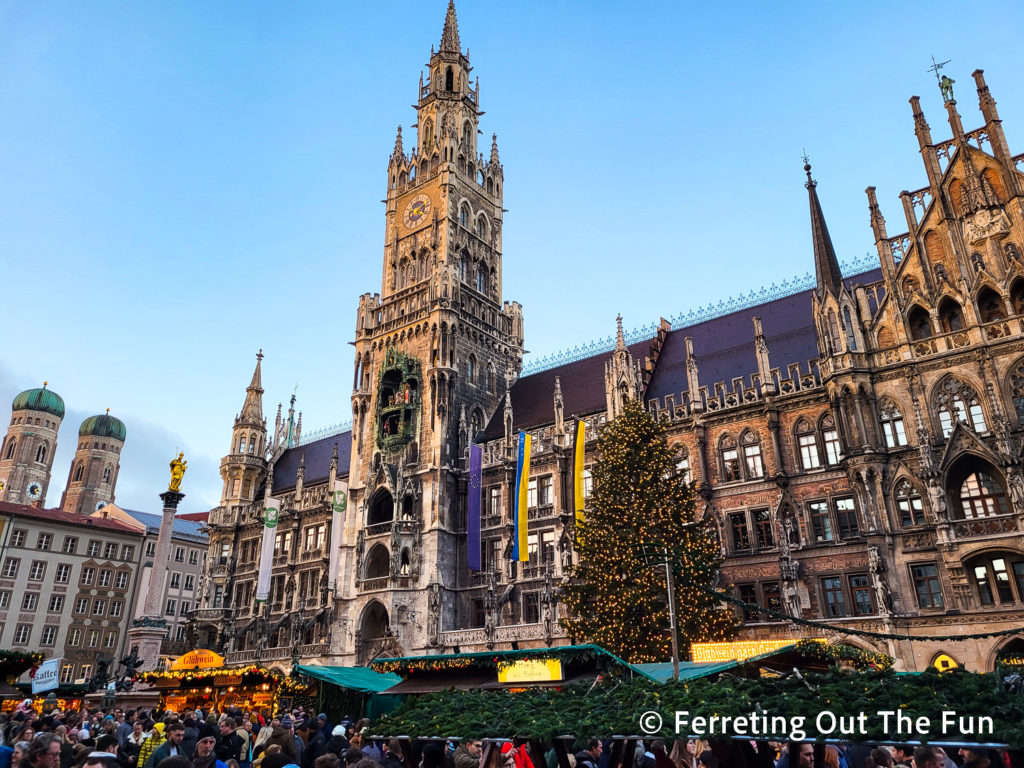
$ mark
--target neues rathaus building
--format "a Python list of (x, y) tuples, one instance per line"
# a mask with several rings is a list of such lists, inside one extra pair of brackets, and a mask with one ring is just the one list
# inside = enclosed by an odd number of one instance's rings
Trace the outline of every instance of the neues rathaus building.
[[(209, 515), (210, 547), (200, 602), (189, 627), (193, 644), (225, 651), (229, 663), (364, 665), (378, 657), (567, 644), (558, 589), (572, 558), (571, 430), (575, 419), (585, 419), (589, 462), (599, 427), (620, 412), (624, 398), (638, 398), (667, 426), (680, 463), (694, 483), (699, 511), (716, 521), (725, 558), (720, 583), (749, 604), (830, 625), (944, 640), (875, 640), (828, 632), (830, 641), (891, 654), (899, 669), (920, 670), (946, 656), (972, 670), (990, 671), (998, 654), (1020, 652), (1024, 634), (964, 641), (955, 636), (1011, 629), (1024, 617), (1024, 178), (1007, 143), (996, 106), (981, 70), (973, 72), (978, 104), (965, 128), (951, 89), (945, 89), (942, 127), (935, 137), (916, 96), (909, 102), (926, 184), (900, 194), (901, 211), (885, 215), (872, 187), (867, 188), (867, 216), (878, 257), (841, 273), (810, 166), (805, 166), (810, 218), (808, 265), (813, 258), (815, 281), (719, 311), (701, 313), (625, 335), (620, 324), (614, 342), (523, 371), (524, 308), (502, 294), (503, 170), (496, 137), (479, 146), (480, 91), (460, 42), (454, 5), (449, 3), (441, 40), (420, 80), (415, 135), (397, 135), (388, 163), (381, 290), (357, 298), (350, 428), (304, 440), (293, 407), (267, 429), (259, 359), (221, 465), (223, 500)], [(517, 431), (532, 434), (527, 564), (509, 561)], [(466, 549), (467, 450), (473, 440), (483, 446), (482, 572), (468, 571)], [(281, 500), (269, 601), (255, 602), (263, 507), (268, 497)], [(743, 639), (787, 638), (822, 633), (751, 609), (744, 611)], [(331, 494), (340, 480), (349, 486), (335, 573), (331, 568)]]

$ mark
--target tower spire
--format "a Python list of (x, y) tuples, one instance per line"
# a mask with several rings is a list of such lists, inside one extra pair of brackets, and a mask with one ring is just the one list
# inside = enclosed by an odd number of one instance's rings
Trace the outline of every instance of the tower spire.
[(261, 383), (261, 362), (264, 356), (261, 348), (257, 354), (257, 361), (251, 381), (246, 391), (246, 398), (239, 419), (240, 423), (247, 423), (255, 425), (261, 425), (263, 421), (262, 404), (262, 396), (264, 392)]
[(400, 161), (404, 155), (404, 151), (402, 135), (402, 128), (400, 124), (397, 128), (393, 157), (396, 161)]
[(816, 181), (812, 178), (810, 161), (805, 154), (803, 158), (807, 180), (804, 185), (808, 188), (817, 288), (820, 293), (826, 291), (834, 295), (839, 295), (842, 285), (842, 276), (816, 191)]
[(455, 5), (453, 0), (449, 0), (441, 41), (440, 48), (440, 52), (449, 52), (460, 53), (461, 51)]

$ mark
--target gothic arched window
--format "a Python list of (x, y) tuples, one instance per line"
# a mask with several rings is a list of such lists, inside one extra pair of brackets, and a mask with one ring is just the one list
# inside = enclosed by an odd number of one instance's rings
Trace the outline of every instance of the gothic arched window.
[(467, 368), (467, 382), (474, 385), (477, 371), (477, 365), (475, 356), (471, 354), (468, 359)]
[(1010, 512), (1005, 491), (1000, 483), (992, 476), (982, 471), (978, 471), (969, 475), (962, 483), (960, 490), (961, 511), (964, 518), (970, 519), (1007, 514)]
[(1009, 379), (1012, 401), (1020, 424), (1024, 426), (1024, 359), (1012, 369)]
[(73, 482), (81, 481), (83, 475), (84, 469), (84, 463), (80, 462), (76, 467), (73, 476)]
[(964, 326), (963, 314), (960, 305), (954, 300), (948, 297), (943, 300), (939, 306), (939, 316), (942, 327), (945, 332), (953, 332), (963, 330)]
[(796, 425), (797, 446), (799, 453), (801, 467), (804, 469), (814, 469), (821, 466), (821, 461), (818, 449), (816, 436), (811, 424), (802, 418)]
[(842, 351), (841, 342), (841, 338), (838, 320), (834, 309), (830, 309), (828, 315), (828, 329), (833, 352), (838, 353)]
[(739, 456), (735, 440), (730, 435), (724, 435), (719, 442), (719, 449), (721, 461), (722, 481), (727, 482), (741, 480), (741, 474)]
[(252, 454), (255, 453), (256, 447), (256, 439), (255, 435), (250, 435), (249, 439), (248, 448), (248, 453)]
[(690, 462), (688, 451), (684, 448), (679, 453), (676, 464), (676, 468), (679, 474), (682, 478), (684, 482), (688, 483), (692, 481)]
[(903, 478), (896, 487), (893, 495), (895, 502), (896, 508), (900, 516), (900, 521), (903, 528), (921, 524), (925, 522), (921, 495), (915, 486)]
[(931, 337), (933, 334), (930, 317), (928, 313), (924, 308), (915, 305), (907, 317), (907, 322), (911, 337), (916, 340), (921, 340)]
[(849, 307), (844, 307), (843, 312), (843, 319), (847, 342), (847, 348), (851, 351), (856, 351), (857, 347), (855, 338), (851, 313)]
[(488, 272), (486, 263), (481, 261), (478, 266), (476, 280), (476, 287), (477, 291), (485, 295), (487, 291), (487, 282)]
[(990, 606), (998, 602), (1003, 604), (1024, 601), (1024, 561), (1018, 553), (1000, 553), (984, 555), (967, 563), (967, 570), (972, 576), (981, 605)]
[(104, 470), (103, 477), (103, 483), (109, 483), (112, 476), (112, 472), (111, 467), (107, 466)]
[(896, 403), (890, 400), (884, 400), (881, 404), (879, 411), (879, 418), (887, 448), (894, 448), (903, 446), (908, 444), (902, 414)]
[(477, 218), (476, 229), (476, 233), (479, 238), (484, 239), (487, 237), (488, 228), (487, 223), (487, 218), (482, 214)]
[(995, 291), (990, 288), (985, 288), (977, 295), (977, 304), (981, 317), (982, 322), (992, 322), (1005, 319), (1006, 314), (1005, 307), (1001, 298)]
[(45, 443), (38, 446), (35, 459), (39, 463), (45, 463), (47, 455), (47, 448)]
[(488, 392), (493, 393), (495, 392), (495, 387), (496, 383), (495, 378), (495, 372), (493, 364), (494, 363), (488, 362), (486, 374), (486, 388)]
[(464, 122), (463, 131), (463, 143), (466, 151), (468, 152), (472, 150), (473, 127), (471, 122), (468, 120)]
[(764, 476), (764, 467), (760, 443), (757, 434), (751, 431), (747, 431), (741, 437), (741, 447), (743, 455), (743, 468), (746, 479), (760, 478)]
[(459, 224), (463, 227), (468, 228), (469, 224), (470, 214), (469, 208), (467, 204), (463, 204), (459, 210)]
[(827, 464), (832, 465), (838, 464), (841, 459), (841, 445), (838, 432), (833, 418), (831, 414), (827, 413), (822, 418), (819, 426), (821, 433), (821, 443), (824, 447)]
[(5, 459), (9, 459), (13, 458), (16, 447), (16, 439), (11, 439), (7, 446), (7, 450), (5, 455)]
[(452, 68), (450, 66), (445, 69), (445, 90), (450, 91), (454, 91), (454, 76)]
[(483, 416), (481, 412), (478, 408), (474, 408), (470, 418), (470, 441), (474, 440), (479, 433), (483, 430)]
[(955, 423), (962, 422), (978, 433), (986, 432), (987, 428), (983, 411), (975, 391), (970, 386), (951, 376), (945, 379), (937, 389), (934, 397), (943, 437), (948, 437)]

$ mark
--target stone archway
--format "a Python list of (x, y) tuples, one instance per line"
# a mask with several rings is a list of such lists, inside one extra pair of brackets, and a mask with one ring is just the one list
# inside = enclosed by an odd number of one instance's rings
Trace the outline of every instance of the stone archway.
[(364, 609), (358, 624), (357, 643), (357, 666), (368, 666), (374, 659), (382, 657), (400, 655), (401, 651), (391, 630), (388, 611), (383, 604), (376, 600), (372, 600)]

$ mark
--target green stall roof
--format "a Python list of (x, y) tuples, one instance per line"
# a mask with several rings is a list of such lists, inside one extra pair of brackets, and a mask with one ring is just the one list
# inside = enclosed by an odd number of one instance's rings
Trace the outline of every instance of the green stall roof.
[(394, 686), (403, 680), (400, 676), (388, 673), (380, 673), (366, 667), (352, 667), (309, 665), (296, 665), (296, 669), (301, 674), (316, 679), (331, 683), (347, 689), (368, 693), (378, 693)]

